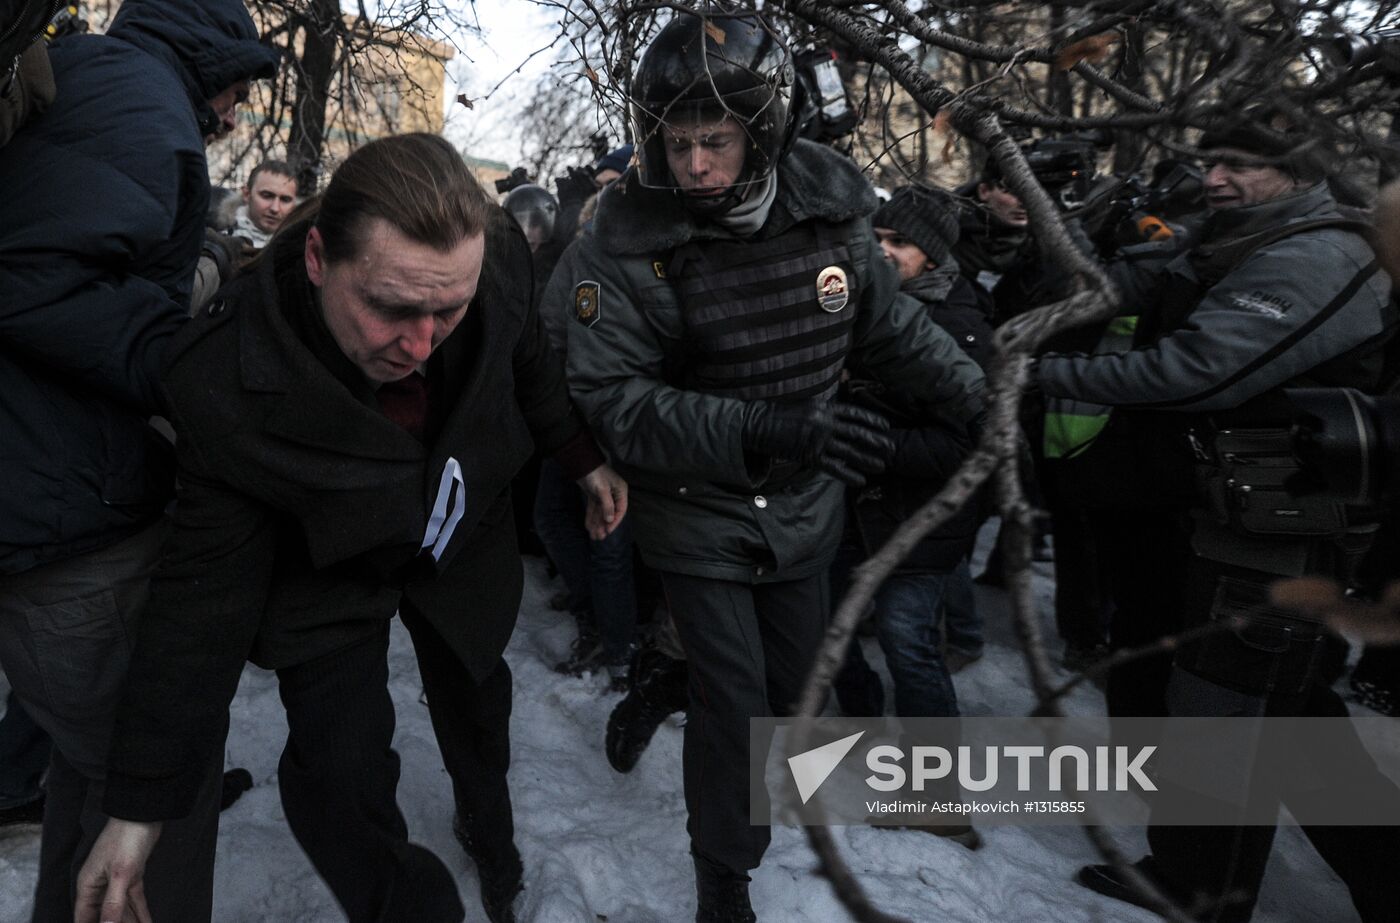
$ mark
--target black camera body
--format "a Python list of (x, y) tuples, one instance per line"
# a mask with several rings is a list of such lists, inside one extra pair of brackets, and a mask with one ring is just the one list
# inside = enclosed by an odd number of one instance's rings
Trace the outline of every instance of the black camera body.
[(1024, 152), (1028, 165), (1039, 183), (1064, 209), (1080, 208), (1088, 199), (1097, 173), (1098, 152), (1112, 143), (1112, 139), (1097, 131), (1057, 137), (1043, 138), (1030, 145)]
[(798, 116), (800, 136), (820, 143), (829, 144), (840, 140), (854, 131), (860, 119), (841, 71), (837, 53), (830, 49), (818, 49), (799, 53), (794, 56), (795, 72), (801, 88), (802, 105)]
[(495, 180), (495, 188), (498, 194), (504, 195), (519, 187), (531, 182), (525, 167), (515, 167), (507, 177)]
[(1098, 220), (1086, 219), (1085, 223), (1101, 254), (1108, 257), (1123, 246), (1168, 239), (1176, 234), (1171, 224), (1173, 219), (1198, 212), (1204, 207), (1204, 176), (1198, 167), (1182, 161), (1165, 160), (1157, 164), (1150, 182), (1136, 175), (1120, 180), (1102, 211), (1090, 209), (1099, 215)]
[(1344, 78), (1347, 83), (1358, 83), (1381, 77), (1394, 81), (1400, 81), (1400, 28), (1387, 28), (1358, 33), (1343, 33), (1330, 37), (1324, 46), (1344, 71)]

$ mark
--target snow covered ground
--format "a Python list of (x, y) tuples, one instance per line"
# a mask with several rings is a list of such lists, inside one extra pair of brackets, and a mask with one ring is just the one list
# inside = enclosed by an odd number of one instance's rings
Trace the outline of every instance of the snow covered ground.
[[(631, 775), (613, 773), (600, 751), (604, 725), (617, 696), (604, 693), (600, 678), (571, 679), (555, 674), (548, 665), (562, 658), (572, 637), (572, 625), (546, 604), (554, 588), (537, 559), (527, 559), (527, 584), (519, 625), (507, 655), (515, 675), (512, 786), (519, 846), (526, 866), (526, 890), (516, 906), (522, 923), (675, 923), (694, 918), (694, 898), (680, 781), (681, 732), (678, 722), (666, 723)], [(881, 907), (915, 921), (1067, 923), (1150, 921), (1154, 915), (1089, 893), (1072, 882), (1073, 871), (1097, 855), (1077, 827), (999, 827), (984, 830), (984, 846), (976, 853), (920, 832), (838, 827), (836, 840)], [(222, 816), (214, 918), (219, 923), (338, 923), (344, 919), (286, 828), (274, 777), (285, 727), (273, 675), (249, 667), (233, 705), (227, 765), (249, 767), (256, 786)], [(393, 690), (399, 718), (396, 746), (404, 764), (399, 799), (413, 836), (454, 866), (470, 921), (482, 920), (475, 873), (451, 836), (451, 795), (431, 731), (407, 634), (396, 622), (390, 656)], [(1280, 831), (1255, 920), (1351, 923), (1358, 920), (1343, 886), (1309, 847), (1296, 827)], [(815, 860), (800, 829), (779, 828), (751, 889), (755, 906), (764, 923), (838, 923), (849, 918), (814, 869)], [(988, 654), (955, 678), (965, 714), (1024, 714), (1032, 703), (1002, 593), (978, 587), (989, 630)], [(0, 923), (27, 922), (38, 851), (38, 828), (0, 830)], [(1038, 594), (1049, 632), (1049, 565), (1036, 565)], [(1103, 707), (1091, 687), (1073, 697), (1070, 710), (1087, 714)], [(1124, 831), (1122, 844), (1133, 856), (1146, 849), (1140, 831)]]

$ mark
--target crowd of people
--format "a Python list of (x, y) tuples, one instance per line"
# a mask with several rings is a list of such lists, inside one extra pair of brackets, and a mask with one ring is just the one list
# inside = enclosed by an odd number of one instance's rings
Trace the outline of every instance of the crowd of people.
[[(511, 921), (524, 878), (510, 793), (511, 668), (504, 657), (522, 595), (521, 532), (532, 527), (565, 588), (558, 602), (579, 628), (561, 673), (602, 675), (618, 700), (598, 745), (617, 772), (630, 772), (667, 715), (686, 712), (681, 769), (700, 923), (757, 921), (747, 888), (771, 829), (750, 823), (750, 719), (791, 714), (852, 570), (944, 486), (983, 434), (995, 327), (1071, 293), (1079, 281), (1040, 249), (1024, 204), (993, 161), (957, 191), (908, 184), (880, 197), (853, 161), (802, 134), (790, 50), (754, 13), (673, 14), (630, 75), (633, 140), (556, 185), (517, 185), (497, 205), (446, 140), (422, 133), (384, 138), (353, 151), (318, 196), (304, 196), (291, 163), (262, 161), (239, 192), (210, 189), (203, 149), (234, 128), (237, 108), (278, 63), (239, 0), (126, 0), (109, 30), (34, 49), (0, 45), (1, 76), (0, 188), (29, 190), (0, 202), (0, 662), (11, 691), (0, 733), (0, 823), (43, 820), (34, 922), (209, 921), (218, 815), (246, 784), (222, 765), (230, 702), (246, 662), (275, 671), (289, 729), (276, 780), (292, 833), (350, 921), (458, 921), (469, 917), (443, 857), (411, 841), (395, 798), (399, 772), (386, 655), (392, 618), (407, 627), (452, 796), (453, 833), (480, 875), (482, 907), (492, 923)], [(1337, 691), (1347, 646), (1318, 623), (1268, 602), (1278, 578), (1318, 574), (1372, 593), (1395, 575), (1385, 511), (1237, 494), (1240, 463), (1288, 455), (1283, 389), (1304, 385), (1381, 393), (1399, 377), (1392, 337), (1400, 318), (1370, 227), (1332, 198), (1320, 145), (1282, 112), (1259, 105), (1200, 135), (1202, 201), (1146, 239), (1103, 245), (1071, 221), (1071, 235), (1123, 293), (1119, 316), (1055, 340), (1035, 358), (1022, 423), (1031, 449), (1021, 466), (1055, 539), (1056, 619), (1068, 668), (1246, 613), (1268, 612), (1266, 626), (1210, 635), (1109, 669), (1104, 699), (1111, 716), (1346, 716)], [(978, 662), (984, 642), (969, 560), (991, 502), (985, 491), (919, 543), (877, 591), (869, 615), (899, 718), (958, 716), (957, 674)], [(1274, 828), (1157, 824), (1135, 871), (1199, 919), (1230, 923), (1251, 919)], [(1367, 922), (1400, 919), (1397, 827), (1305, 828)], [(834, 679), (834, 708), (846, 716), (884, 716), (888, 690), (857, 643)], [(1400, 808), (1400, 795), (1348, 729), (1329, 738), (1355, 772), (1326, 782)], [(1368, 648), (1355, 682), (1368, 703), (1392, 714), (1399, 682), (1392, 652)], [(1082, 868), (1082, 885), (1125, 902), (1146, 901), (1121, 867)], [(970, 850), (981, 840), (965, 813), (916, 828)]]

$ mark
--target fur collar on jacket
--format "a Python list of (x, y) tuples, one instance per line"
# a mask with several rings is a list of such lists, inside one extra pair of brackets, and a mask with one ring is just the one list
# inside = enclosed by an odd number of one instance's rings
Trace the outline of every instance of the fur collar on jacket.
[[(801, 139), (779, 164), (777, 197), (764, 230), (769, 236), (811, 218), (842, 222), (873, 213), (878, 203), (869, 183), (852, 161), (822, 146)], [(592, 231), (605, 251), (626, 254), (650, 253), (679, 247), (694, 237), (717, 236), (723, 233), (716, 225), (702, 222), (686, 210), (677, 196), (667, 190), (647, 189), (640, 185), (635, 168), (601, 193)]]

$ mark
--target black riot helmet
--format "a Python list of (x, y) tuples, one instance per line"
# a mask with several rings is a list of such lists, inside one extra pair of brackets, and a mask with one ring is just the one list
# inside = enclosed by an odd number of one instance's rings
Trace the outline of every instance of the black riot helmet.
[(554, 196), (541, 186), (534, 184), (523, 184), (512, 190), (503, 201), (502, 207), (514, 217), (524, 231), (532, 253), (553, 237), (559, 206)]
[(706, 12), (699, 14), (680, 12), (661, 31), (645, 51), (633, 79), (631, 99), (634, 140), (640, 153), (638, 175), (643, 186), (677, 189), (666, 159), (666, 127), (716, 123), (728, 115), (743, 129), (746, 145), (744, 168), (733, 188), (729, 207), (741, 200), (748, 187), (770, 175), (795, 138), (793, 97), (795, 77), (790, 53), (770, 25), (755, 13)]

